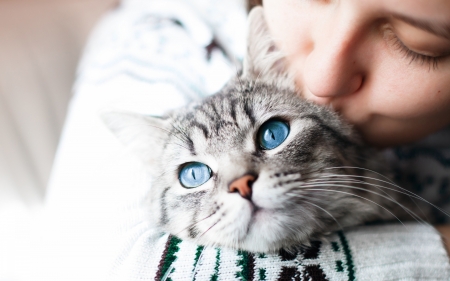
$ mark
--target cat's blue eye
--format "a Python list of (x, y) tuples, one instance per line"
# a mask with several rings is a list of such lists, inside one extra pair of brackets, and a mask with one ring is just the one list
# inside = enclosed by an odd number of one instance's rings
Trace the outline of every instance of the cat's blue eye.
[(260, 145), (263, 149), (270, 150), (275, 148), (282, 144), (289, 134), (289, 127), (287, 123), (279, 120), (269, 120), (260, 127), (258, 134), (258, 140)]
[(211, 169), (206, 165), (202, 163), (197, 162), (193, 162), (186, 165), (180, 170), (179, 175), (179, 180), (183, 187), (188, 188), (194, 188), (199, 186), (203, 184), (208, 181), (211, 177)]

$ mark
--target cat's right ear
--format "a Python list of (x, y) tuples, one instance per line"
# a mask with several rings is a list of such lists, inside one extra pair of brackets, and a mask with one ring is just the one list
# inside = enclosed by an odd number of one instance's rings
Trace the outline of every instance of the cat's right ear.
[(276, 47), (275, 42), (269, 31), (265, 18), (263, 8), (260, 6), (256, 6), (250, 11), (247, 22), (247, 44), (246, 55), (244, 59), (242, 76), (252, 80), (257, 80), (259, 79), (267, 82), (271, 81), (284, 84), (283, 86), (291, 87), (294, 85), (293, 80), (289, 73), (284, 54)]
[(145, 163), (152, 165), (159, 157), (170, 132), (169, 127), (170, 124), (168, 119), (128, 112), (121, 112), (109, 111), (100, 113), (101, 118), (106, 125), (121, 142)]

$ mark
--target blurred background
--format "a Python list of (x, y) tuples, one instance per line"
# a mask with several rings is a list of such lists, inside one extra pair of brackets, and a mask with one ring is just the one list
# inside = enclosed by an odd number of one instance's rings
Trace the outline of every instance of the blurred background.
[(59, 138), (64, 122), (67, 107), (71, 97), (71, 89), (76, 73), (77, 64), (89, 34), (101, 15), (118, 4), (118, 0), (0, 0), (0, 210), (10, 204), (25, 204), (29, 206), (39, 206), (43, 200)]

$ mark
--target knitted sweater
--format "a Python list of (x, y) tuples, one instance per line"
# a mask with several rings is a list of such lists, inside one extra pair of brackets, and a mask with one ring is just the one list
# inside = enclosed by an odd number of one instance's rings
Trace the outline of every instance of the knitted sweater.
[(450, 274), (447, 257), (441, 246), (440, 236), (428, 227), (411, 224), (400, 227), (395, 225), (360, 227), (345, 232), (341, 231), (328, 237), (322, 241), (312, 241), (311, 246), (296, 253), (281, 251), (277, 254), (252, 253), (221, 248), (204, 247), (184, 241), (172, 236), (165, 235), (152, 241), (152, 247), (147, 248), (145, 262), (141, 263), (140, 259), (131, 255), (129, 259), (134, 260), (135, 269), (129, 268), (130, 264), (121, 264), (116, 267), (111, 277), (112, 280), (277, 280), (281, 281), (296, 280), (322, 281), (333, 280), (448, 280)]
[[(272, 255), (204, 247), (166, 235), (157, 234), (148, 221), (148, 207), (145, 197), (151, 190), (147, 179), (140, 177), (142, 165), (128, 153), (99, 120), (99, 111), (112, 107), (124, 110), (156, 115), (216, 92), (237, 70), (229, 58), (242, 59), (244, 53), (246, 14), (241, 0), (131, 0), (125, 2), (101, 21), (92, 35), (81, 62), (72, 101), (52, 175), (44, 218), (40, 225), (43, 230), (33, 236), (34, 255), (24, 255), (21, 263), (32, 257), (40, 257), (29, 260), (29, 270), (20, 271), (19, 280), (300, 280), (450, 280), (450, 265), (439, 235), (432, 227), (416, 223), (358, 227), (333, 234), (323, 241), (312, 241), (311, 246), (297, 253), (280, 253)], [(406, 168), (415, 176), (414, 182), (442, 186), (449, 174), (448, 166), (442, 165), (450, 155), (423, 150), (418, 155), (407, 147), (391, 152), (391, 157), (401, 161), (397, 169)], [(427, 163), (427, 171), (443, 172), (439, 178), (431, 174), (422, 175), (422, 163)], [(416, 163), (418, 168), (405, 167)], [(446, 187), (437, 192), (449, 192)], [(429, 175), (436, 180), (427, 180)]]

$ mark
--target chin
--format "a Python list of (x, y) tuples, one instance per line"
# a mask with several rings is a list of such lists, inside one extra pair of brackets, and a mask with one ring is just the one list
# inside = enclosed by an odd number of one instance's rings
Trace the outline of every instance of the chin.
[[(281, 249), (289, 250), (290, 249), (301, 247), (309, 241), (311, 237), (312, 229), (307, 227), (298, 228), (298, 223), (293, 223), (289, 218), (280, 216), (275, 218), (269, 214), (262, 212), (255, 214), (253, 222), (244, 240), (240, 243), (239, 248), (248, 251), (253, 252), (276, 253)], [(292, 224), (292, 228), (288, 226)]]

